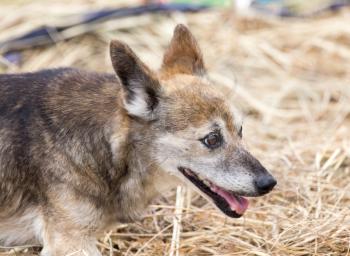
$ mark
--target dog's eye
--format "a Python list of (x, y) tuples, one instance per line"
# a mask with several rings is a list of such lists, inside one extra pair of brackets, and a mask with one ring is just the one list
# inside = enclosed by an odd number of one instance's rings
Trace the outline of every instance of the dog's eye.
[(220, 133), (216, 132), (211, 132), (205, 137), (201, 140), (203, 144), (209, 148), (213, 149), (219, 147), (222, 143), (222, 137)]

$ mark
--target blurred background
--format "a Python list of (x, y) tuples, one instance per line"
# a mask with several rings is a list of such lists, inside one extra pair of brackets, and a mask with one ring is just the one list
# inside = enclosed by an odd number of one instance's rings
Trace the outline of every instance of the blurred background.
[[(216, 0), (179, 1), (53, 0), (0, 0), (0, 73), (35, 71), (39, 69), (70, 66), (103, 72), (112, 72), (107, 46), (112, 38), (126, 41), (150, 67), (157, 69), (161, 62), (163, 52), (169, 41), (176, 23), (185, 23), (199, 41), (211, 77), (215, 82), (233, 87), (236, 95), (236, 103), (245, 114), (243, 137), (247, 146), (278, 179), (278, 185), (274, 191), (265, 197), (251, 200), (251, 206), (242, 219), (228, 219), (198, 195), (187, 190), (172, 191), (155, 202), (141, 222), (121, 225), (102, 236), (99, 241), (99, 246), (104, 255), (192, 255), (260, 255), (350, 255), (350, 14), (349, 1), (323, 0)], [(16, 248), (0, 248), (0, 255), (38, 255), (40, 248), (29, 245)]]

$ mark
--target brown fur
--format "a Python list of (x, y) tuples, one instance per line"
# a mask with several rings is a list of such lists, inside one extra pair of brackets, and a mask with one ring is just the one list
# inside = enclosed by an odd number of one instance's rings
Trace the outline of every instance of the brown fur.
[[(208, 170), (208, 175), (218, 168), (224, 170), (218, 181), (223, 187), (232, 186), (239, 194), (258, 195), (251, 178), (268, 175), (266, 170), (240, 145), (239, 126), (227, 96), (205, 78), (205, 67), (199, 47), (191, 33), (180, 24), (175, 30), (173, 39), (165, 55), (162, 67), (158, 73), (151, 71), (133, 52), (128, 46), (118, 41), (111, 42), (111, 60), (117, 76), (108, 74), (100, 74), (69, 68), (42, 71), (35, 73), (0, 75), (0, 244), (9, 245), (37, 242), (43, 244), (42, 256), (56, 256), (74, 253), (78, 255), (100, 255), (95, 245), (95, 236), (115, 223), (132, 221), (141, 217), (145, 208), (156, 195), (176, 185), (185, 178), (177, 169), (183, 163), (191, 164), (198, 163), (195, 167), (203, 172)], [(214, 152), (206, 148), (199, 142), (199, 138), (209, 132), (213, 124), (220, 126), (226, 141), (222, 148)]]
[(178, 26), (175, 28), (173, 40), (172, 39), (168, 48), (164, 55), (163, 62), (161, 69), (161, 74), (164, 79), (168, 78), (176, 74), (186, 74), (193, 75), (193, 74), (201, 76), (205, 74), (206, 71), (201, 51), (198, 44), (193, 36), (188, 29), (182, 26)]

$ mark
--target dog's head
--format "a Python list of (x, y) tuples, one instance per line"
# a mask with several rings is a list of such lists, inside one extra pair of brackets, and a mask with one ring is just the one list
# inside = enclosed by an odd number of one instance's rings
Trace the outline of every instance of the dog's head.
[(259, 196), (267, 193), (276, 185), (276, 181), (261, 164), (258, 160), (242, 147), (242, 125), (239, 113), (235, 108), (228, 88), (214, 84), (208, 80), (201, 52), (196, 41), (188, 29), (182, 25), (178, 25), (175, 30), (173, 38), (164, 56), (162, 67), (158, 72), (153, 72), (141, 62), (128, 46), (118, 41), (112, 41), (111, 46), (111, 55), (113, 66), (124, 88), (124, 107), (135, 122), (147, 123), (147, 135), (144, 139), (149, 145), (152, 161), (156, 162), (158, 168), (169, 174), (176, 176), (196, 189), (227, 215), (231, 217), (240, 217), (248, 207), (248, 201), (242, 196)]

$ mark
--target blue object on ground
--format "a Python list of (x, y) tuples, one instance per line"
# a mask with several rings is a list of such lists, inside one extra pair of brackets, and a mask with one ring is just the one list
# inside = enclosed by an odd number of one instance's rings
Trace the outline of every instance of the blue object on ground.
[[(186, 12), (197, 12), (208, 8), (210, 7), (205, 5), (174, 3), (170, 3), (168, 4), (151, 4), (135, 7), (130, 7), (111, 9), (106, 9), (87, 13), (81, 15), (81, 21), (63, 26), (44, 26), (33, 30), (23, 35), (0, 43), (0, 52), (7, 61), (16, 64), (19, 62), (19, 56), (14, 53), (24, 49), (50, 44), (53, 44), (58, 41), (52, 38), (51, 34), (58, 34), (72, 27), (84, 24), (94, 24), (108, 20), (140, 15), (148, 13), (153, 13)], [(12, 57), (16, 55), (16, 59)]]
[[(330, 11), (334, 12), (344, 7), (350, 6), (350, 0), (330, 0), (329, 3), (322, 6), (315, 4), (313, 9), (309, 10), (309, 12), (298, 12), (292, 9), (288, 4), (293, 3), (293, 1), (277, 0), (254, 0), (252, 3), (252, 8), (264, 13), (276, 16), (285, 17), (292, 17), (305, 18), (309, 17), (316, 16), (325, 12)], [(302, 6), (302, 2), (298, 1)]]

